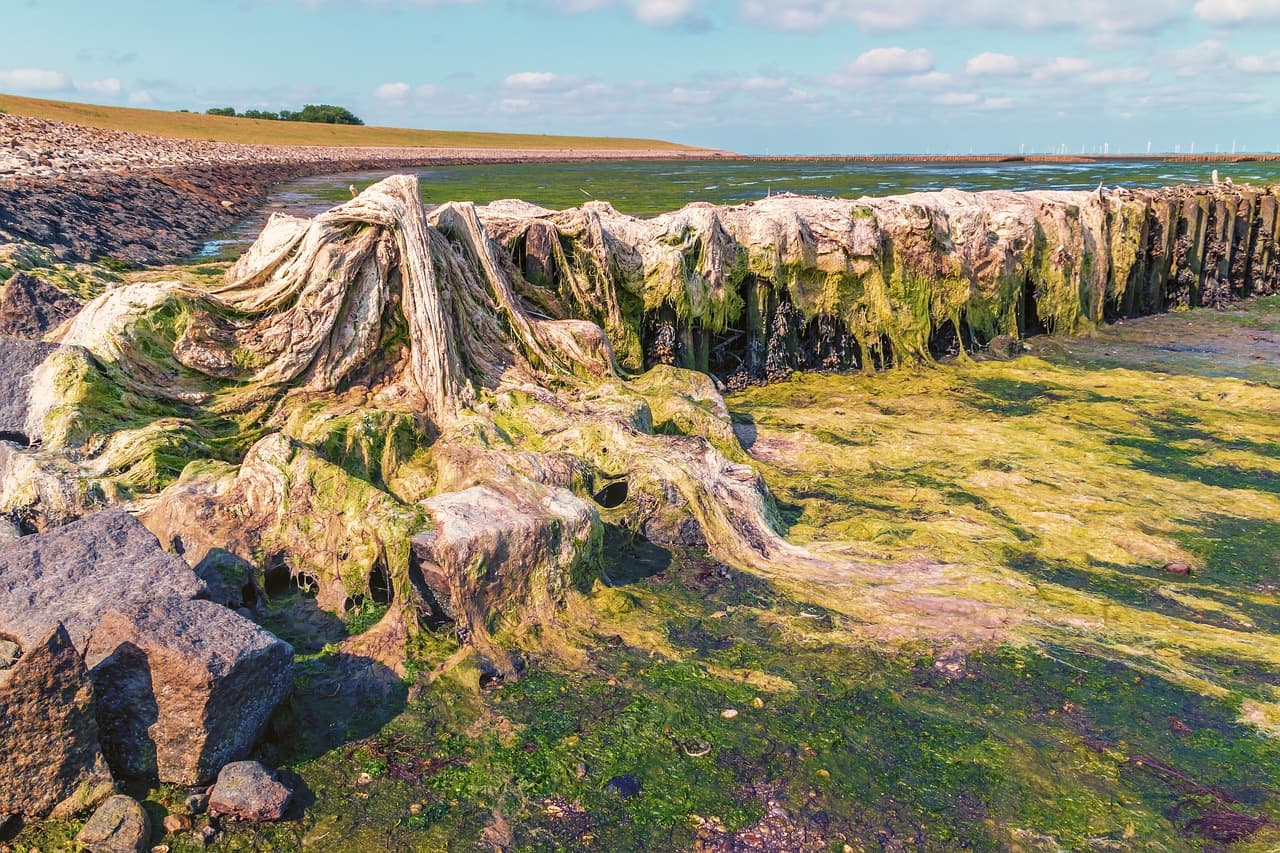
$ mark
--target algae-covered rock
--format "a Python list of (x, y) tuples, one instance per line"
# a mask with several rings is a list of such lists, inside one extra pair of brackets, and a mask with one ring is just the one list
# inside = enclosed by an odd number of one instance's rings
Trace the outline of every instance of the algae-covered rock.
[(93, 853), (141, 853), (150, 849), (151, 824), (149, 816), (139, 803), (131, 797), (119, 794), (109, 798), (93, 815), (76, 836), (76, 841)]

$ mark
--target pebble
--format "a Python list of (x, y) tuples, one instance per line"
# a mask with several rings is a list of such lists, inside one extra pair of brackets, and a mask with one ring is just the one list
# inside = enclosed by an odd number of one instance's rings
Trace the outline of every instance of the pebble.
[(1164, 567), (1166, 572), (1177, 575), (1191, 575), (1191, 570), (1188, 564), (1180, 562), (1169, 562)]
[(192, 826), (192, 821), (189, 816), (181, 814), (168, 814), (163, 820), (163, 827), (167, 833), (175, 833), (184, 832), (190, 830)]
[(739, 713), (736, 709), (730, 708), (722, 711), (720, 716), (725, 719), (732, 719), (738, 716)]
[(623, 774), (610, 779), (605, 786), (605, 790), (616, 794), (623, 799), (629, 799), (640, 793), (642, 786), (640, 780), (634, 774)]

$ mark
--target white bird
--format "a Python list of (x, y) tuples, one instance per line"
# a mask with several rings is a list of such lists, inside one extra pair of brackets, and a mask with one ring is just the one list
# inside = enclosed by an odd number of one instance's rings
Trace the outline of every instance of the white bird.
[(348, 187), (352, 197), (353, 198), (357, 197), (358, 191), (355, 185), (352, 184)]
[(1214, 169), (1212, 172), (1212, 182), (1214, 186), (1218, 186), (1220, 183), (1218, 170)]

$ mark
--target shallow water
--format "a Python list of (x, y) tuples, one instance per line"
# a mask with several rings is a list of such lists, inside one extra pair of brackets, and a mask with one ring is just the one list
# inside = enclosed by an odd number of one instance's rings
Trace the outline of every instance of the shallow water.
[[(740, 203), (783, 192), (856, 198), (952, 188), (967, 190), (1091, 189), (1099, 185), (1139, 187), (1208, 182), (1214, 169), (1238, 182), (1280, 183), (1280, 163), (1262, 162), (1231, 163), (1124, 161), (1097, 163), (861, 163), (798, 161), (641, 161), (578, 163), (495, 164), (422, 168), (417, 171), (426, 203), (466, 200), (482, 203), (513, 197), (555, 209), (575, 206), (592, 199), (609, 201), (617, 210), (639, 216), (652, 216), (693, 202)], [(262, 208), (204, 246), (203, 257), (236, 255), (252, 241), (272, 211), (311, 217), (350, 197), (348, 187), (364, 188), (391, 173), (376, 171), (311, 177), (275, 188)]]

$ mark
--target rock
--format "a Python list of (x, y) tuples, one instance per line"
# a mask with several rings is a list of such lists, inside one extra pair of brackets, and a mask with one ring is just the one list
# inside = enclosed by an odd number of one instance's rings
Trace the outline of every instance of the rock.
[(188, 814), (193, 815), (197, 815), (206, 811), (208, 804), (208, 793), (194, 793), (187, 796), (184, 801), (184, 807)]
[(24, 645), (38, 641), (53, 621), (62, 621), (76, 648), (84, 648), (102, 613), (114, 607), (163, 599), (190, 599), (205, 593), (205, 587), (182, 560), (162, 550), (154, 536), (129, 514), (120, 510), (108, 510), (47, 532), (0, 544), (0, 624)]
[(95, 812), (76, 837), (76, 841), (95, 853), (141, 853), (150, 849), (151, 825), (146, 812), (138, 802), (130, 797), (118, 794), (111, 797)]
[(605, 790), (616, 794), (623, 799), (629, 799), (640, 793), (642, 786), (640, 780), (634, 774), (624, 774), (612, 778), (605, 784)]
[(1008, 335), (997, 335), (987, 345), (987, 353), (994, 358), (1001, 360), (1009, 360), (1020, 356), (1023, 351), (1022, 342)]
[(170, 834), (189, 831), (192, 827), (192, 821), (189, 816), (180, 814), (167, 814), (163, 820), (163, 825), (165, 832)]
[(283, 818), (293, 794), (274, 774), (257, 761), (238, 761), (226, 765), (219, 774), (217, 781), (210, 792), (209, 813), (251, 822), (275, 821)]
[(210, 825), (206, 824), (195, 831), (195, 837), (203, 844), (207, 846), (216, 838), (218, 831)]
[(20, 527), (14, 522), (8, 518), (0, 516), (0, 543), (11, 541), (19, 538), (23, 535)]
[(1180, 562), (1169, 562), (1164, 567), (1165, 571), (1171, 574), (1178, 575), (1191, 575), (1191, 570), (1188, 564)]
[[(93, 805), (111, 790), (111, 778), (100, 748), (98, 726), (92, 706), (93, 690), (83, 661), (62, 624), (54, 624), (41, 639), (18, 649), (21, 654), (11, 666), (0, 672), (0, 813), (42, 818), (56, 812), (68, 814)], [(7, 648), (18, 644), (5, 639)]]
[(30, 405), (29, 396), (33, 372), (59, 347), (54, 345), (8, 337), (0, 337), (0, 362), (4, 367), (0, 374), (0, 440), (11, 441), (23, 446), (28, 444), (28, 427), (27, 422)]
[(725, 719), (733, 719), (737, 717), (739, 713), (736, 709), (730, 708), (722, 711), (720, 716)]
[(246, 756), (266, 726), (270, 714), (291, 688), (293, 648), (253, 623), (210, 601), (164, 599), (131, 607), (112, 609), (103, 615), (90, 640), (86, 658), (99, 691), (98, 714), (108, 761), (124, 776), (157, 777), (164, 782), (191, 785), (211, 779), (226, 762)]
[(8, 669), (16, 663), (21, 654), (21, 647), (15, 642), (6, 639), (0, 638), (0, 670), (4, 670)]
[(128, 513), (112, 509), (48, 532), (0, 544), (0, 622), (24, 646), (38, 639), (42, 622), (63, 621), (73, 644), (84, 649), (97, 697), (96, 707), (104, 752), (113, 769), (124, 775), (158, 776), (161, 781), (189, 785), (213, 778), (224, 762), (247, 755), (274, 708), (291, 686), (293, 649), (253, 623), (212, 602), (193, 600), (207, 589), (181, 559), (162, 550), (156, 538)]
[(209, 600), (233, 609), (241, 608), (256, 601), (257, 594), (253, 587), (252, 566), (245, 560), (222, 548), (212, 548), (193, 568), (194, 572), (206, 585)]
[(63, 293), (48, 283), (29, 274), (18, 272), (7, 281), (0, 296), (0, 335), (37, 340), (77, 313), (82, 305), (79, 301)]

